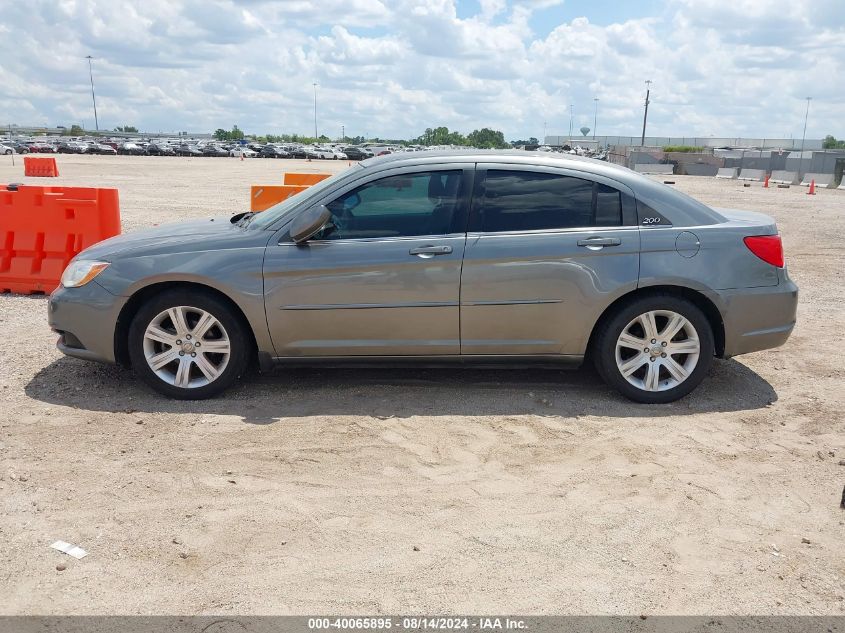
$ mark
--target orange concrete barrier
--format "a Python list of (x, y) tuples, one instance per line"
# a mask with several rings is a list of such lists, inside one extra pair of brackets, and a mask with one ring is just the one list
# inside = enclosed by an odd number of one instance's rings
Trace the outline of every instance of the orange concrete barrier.
[(332, 174), (316, 173), (293, 173), (289, 172), (284, 174), (284, 179), (283, 181), (285, 185), (304, 186), (311, 186), (329, 177)]
[(40, 177), (57, 177), (59, 174), (55, 158), (51, 157), (42, 157), (24, 156), (25, 176)]
[(47, 187), (20, 185), (0, 185), (0, 291), (28, 294), (42, 292), (52, 292), (59, 284), (62, 273), (71, 259), (84, 249), (103, 239), (120, 234), (120, 219), (118, 191), (114, 189), (105, 189), (70, 187)]
[(305, 186), (278, 185), (251, 185), (250, 210), (255, 212), (262, 211), (308, 188)]

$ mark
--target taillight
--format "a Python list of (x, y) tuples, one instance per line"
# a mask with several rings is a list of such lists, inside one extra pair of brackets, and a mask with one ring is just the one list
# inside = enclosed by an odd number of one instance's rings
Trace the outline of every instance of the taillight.
[(754, 236), (745, 237), (744, 242), (748, 249), (759, 258), (772, 265), (780, 268), (784, 267), (784, 257), (781, 237), (778, 233), (777, 235)]

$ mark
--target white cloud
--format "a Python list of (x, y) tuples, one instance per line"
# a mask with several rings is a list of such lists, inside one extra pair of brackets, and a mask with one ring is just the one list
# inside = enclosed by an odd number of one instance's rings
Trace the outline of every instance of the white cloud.
[(551, 19), (568, 13), (561, 0), (479, 0), (459, 8), (450, 0), (213, 0), (147, 0), (143, 3), (114, 0), (34, 0), (5, 7), (0, 42), (0, 124), (92, 124), (86, 55), (93, 55), (101, 128), (131, 123), (147, 130), (210, 130), (235, 124), (251, 132), (307, 132), (313, 128), (313, 83), (318, 83), (320, 130), (336, 136), (344, 124), (348, 133), (401, 137), (415, 136), (430, 126), (445, 125), (467, 132), (482, 125), (502, 129), (508, 138), (540, 136), (546, 121), (549, 134), (568, 132), (570, 104), (575, 108), (574, 130), (593, 123), (594, 96), (599, 98), (599, 133), (639, 135), (646, 78), (654, 81), (648, 132), (662, 135), (800, 136), (806, 96), (813, 96), (808, 136), (844, 135), (840, 105), (845, 99), (842, 77), (845, 64), (845, 17), (840, 0), (679, 0), (667, 3), (655, 13), (616, 23), (603, 14)]

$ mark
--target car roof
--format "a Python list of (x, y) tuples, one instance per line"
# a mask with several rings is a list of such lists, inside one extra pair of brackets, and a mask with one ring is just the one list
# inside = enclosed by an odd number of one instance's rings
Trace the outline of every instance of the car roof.
[(368, 159), (360, 163), (365, 167), (377, 165), (383, 167), (388, 163), (395, 163), (396, 168), (402, 163), (413, 164), (431, 162), (494, 162), (527, 164), (539, 166), (566, 167), (601, 174), (607, 172), (606, 175), (621, 180), (627, 176), (626, 172), (639, 175), (623, 167), (602, 161), (575, 155), (546, 152), (535, 152), (519, 150), (494, 150), (468, 149), (466, 150), (426, 150), (411, 152), (398, 152)]

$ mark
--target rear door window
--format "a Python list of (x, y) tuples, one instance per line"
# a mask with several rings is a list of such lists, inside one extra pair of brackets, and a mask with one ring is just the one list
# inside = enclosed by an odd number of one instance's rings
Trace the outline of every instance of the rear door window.
[(618, 190), (603, 184), (571, 176), (550, 173), (510, 170), (487, 170), (484, 185), (484, 191), (473, 229), (485, 232), (525, 231), (605, 226), (620, 226), (622, 222), (621, 194)]

